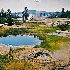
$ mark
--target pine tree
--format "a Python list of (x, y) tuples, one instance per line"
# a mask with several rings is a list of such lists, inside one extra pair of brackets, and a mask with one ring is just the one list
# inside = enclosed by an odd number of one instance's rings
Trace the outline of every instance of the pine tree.
[(12, 15), (10, 9), (8, 9), (6, 15), (7, 22), (10, 27), (13, 23), (12, 24), (13, 19), (12, 21)]

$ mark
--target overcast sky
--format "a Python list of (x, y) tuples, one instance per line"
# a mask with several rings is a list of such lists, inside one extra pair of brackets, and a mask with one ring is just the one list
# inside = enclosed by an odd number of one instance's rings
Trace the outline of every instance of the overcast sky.
[(36, 10), (40, 11), (38, 10), (45, 11), (52, 11), (50, 12), (54, 11), (52, 12), (57, 11), (61, 11), (62, 8), (65, 8), (66, 11), (67, 9), (70, 10), (70, 0), (39, 0), (39, 2), (35, 2), (34, 0), (0, 0), (0, 9), (3, 8), (6, 12), (7, 9), (11, 9), (12, 13), (13, 12), (23, 11), (25, 9), (23, 8), (27, 6), (29, 10)]

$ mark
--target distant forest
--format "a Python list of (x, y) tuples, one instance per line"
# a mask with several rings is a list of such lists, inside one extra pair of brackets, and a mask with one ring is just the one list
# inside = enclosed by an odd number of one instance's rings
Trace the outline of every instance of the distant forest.
[[(19, 18), (18, 14), (17, 16), (15, 15), (16, 13), (14, 15), (12, 14), (10, 9), (8, 9), (6, 13), (3, 9), (2, 7), (0, 14), (0, 24), (9, 23), (9, 25), (12, 25), (13, 19), (11, 18), (17, 19), (15, 18)], [(64, 8), (62, 8), (61, 12), (57, 12), (51, 13), (49, 17), (47, 18), (70, 18), (70, 11), (68, 9), (66, 12)]]

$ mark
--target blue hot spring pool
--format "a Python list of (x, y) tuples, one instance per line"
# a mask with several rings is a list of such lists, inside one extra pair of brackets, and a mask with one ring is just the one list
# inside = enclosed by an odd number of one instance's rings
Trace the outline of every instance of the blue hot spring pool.
[(10, 36), (4, 37), (0, 37), (0, 43), (3, 44), (7, 45), (12, 44), (10, 45), (14, 46), (27, 45), (40, 45), (41, 44), (41, 40), (37, 39), (39, 38), (34, 38), (34, 36), (29, 36), (23, 35), (25, 36), (16, 35), (18, 36)]

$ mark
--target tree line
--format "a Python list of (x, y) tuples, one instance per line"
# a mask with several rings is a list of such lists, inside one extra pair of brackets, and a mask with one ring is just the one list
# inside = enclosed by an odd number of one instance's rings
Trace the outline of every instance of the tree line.
[(13, 24), (12, 21), (13, 21), (12, 18), (11, 10), (9, 8), (6, 13), (5, 11), (4, 13), (4, 11), (2, 7), (0, 14), (0, 22), (1, 24), (8, 23), (8, 25), (12, 25)]
[[(2, 7), (0, 14), (0, 24), (8, 23), (9, 26), (14, 24), (12, 23), (14, 22), (12, 18), (16, 18), (19, 17), (15, 15), (15, 17), (13, 17), (13, 16), (10, 9), (8, 9), (5, 13)], [(54, 18), (58, 17), (59, 18), (70, 18), (70, 11), (68, 9), (66, 12), (64, 8), (63, 7), (61, 12), (56, 12), (53, 14), (51, 14), (51, 17)], [(29, 16), (27, 7), (25, 7), (23, 12), (22, 13), (23, 22), (27, 22), (25, 21), (28, 20), (28, 16)], [(16, 13), (15, 12), (15, 14), (16, 14)]]
[(65, 9), (63, 7), (62, 10), (60, 17), (63, 18), (70, 18), (70, 11), (68, 9), (65, 13)]
[[(6, 12), (5, 13), (2, 7), (0, 14), (0, 24), (8, 23), (9, 27), (11, 25), (13, 25), (13, 18), (12, 20), (13, 16), (10, 9), (6, 10), (8, 11)], [(27, 7), (25, 7), (23, 12), (22, 13), (23, 22), (27, 22), (25, 21), (28, 20), (28, 16), (29, 16)], [(16, 16), (15, 15), (15, 17), (16, 17)]]

